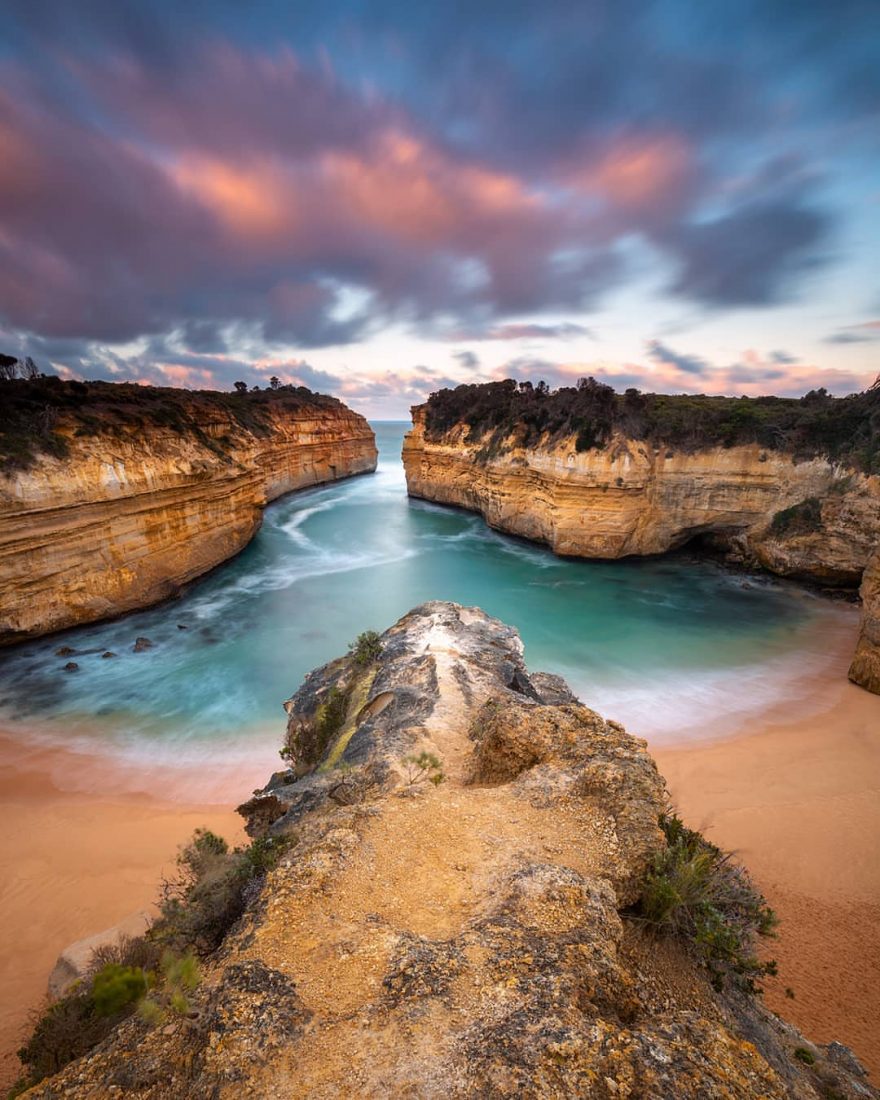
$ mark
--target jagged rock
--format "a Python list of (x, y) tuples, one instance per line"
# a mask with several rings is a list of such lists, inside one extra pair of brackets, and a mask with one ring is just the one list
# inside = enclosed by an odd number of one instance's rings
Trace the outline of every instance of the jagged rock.
[(66, 657), (75, 655), (77, 651), (73, 648), (65, 645), (55, 651), (55, 655), (59, 657)]
[[(443, 1100), (484, 1097), (565, 1098), (575, 1096), (648, 1100), (820, 1100), (830, 1087), (847, 1100), (879, 1095), (834, 1052), (817, 1049), (816, 1065), (807, 1068), (793, 1056), (807, 1041), (741, 992), (716, 993), (694, 955), (668, 942), (679, 967), (673, 984), (625, 910), (636, 898), (648, 863), (665, 842), (657, 820), (665, 804), (664, 784), (643, 743), (582, 705), (557, 681), (528, 674), (517, 632), (476, 609), (436, 602), (417, 607), (381, 636), (382, 655), (367, 667), (344, 657), (312, 672), (287, 705), (289, 771), (278, 773), (242, 807), (251, 835), (286, 834), (291, 845), (212, 960), (191, 1000), (193, 1017), (169, 1029), (130, 1020), (94, 1051), (31, 1093), (42, 1100), (104, 1098), (112, 1085), (132, 1100), (277, 1100), (407, 1096)], [(445, 777), (438, 785), (408, 779), (407, 759), (422, 752), (438, 758)], [(340, 788), (351, 785), (358, 797), (340, 799)]]
[(145, 637), (138, 637), (133, 646), (133, 652), (138, 653), (153, 648), (154, 644), (151, 640)]

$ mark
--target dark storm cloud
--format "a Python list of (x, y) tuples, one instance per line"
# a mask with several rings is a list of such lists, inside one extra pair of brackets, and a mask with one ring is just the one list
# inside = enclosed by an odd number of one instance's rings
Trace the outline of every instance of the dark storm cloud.
[(467, 370), (475, 370), (479, 367), (480, 361), (478, 356), (473, 352), (466, 350), (452, 352), (452, 357), (457, 360), (461, 367)]
[(712, 221), (682, 225), (668, 238), (671, 249), (682, 265), (672, 289), (675, 293), (718, 307), (773, 305), (789, 297), (798, 277), (816, 268), (823, 260), (821, 248), (830, 230), (830, 219), (825, 212), (807, 206), (799, 199), (778, 198), (744, 205)]
[(622, 246), (636, 237), (649, 243), (672, 276), (669, 293), (717, 310), (789, 301), (822, 261), (843, 211), (834, 209), (812, 155), (811, 131), (845, 124), (854, 135), (866, 134), (877, 102), (876, 4), (847, 0), (844, 8), (802, 3), (717, 5), (609, 0), (490, 0), (454, 8), (380, 0), (369, 3), (164, 2), (9, 0), (0, 21), (0, 319), (8, 329), (37, 338), (103, 344), (174, 334), (179, 346), (223, 360), (242, 331), (251, 347), (345, 345), (395, 322), (458, 333), (449, 339), (561, 339), (589, 335), (582, 325), (511, 321), (517, 316), (591, 308), (629, 277)]

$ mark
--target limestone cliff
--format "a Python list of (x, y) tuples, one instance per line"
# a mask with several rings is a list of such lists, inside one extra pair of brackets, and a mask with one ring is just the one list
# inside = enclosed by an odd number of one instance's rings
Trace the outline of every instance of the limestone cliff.
[(860, 592), (862, 600), (862, 614), (860, 634), (854, 658), (849, 671), (849, 679), (875, 693), (880, 694), (880, 549), (870, 559), (863, 576)]
[[(595, 559), (664, 553), (699, 538), (742, 563), (781, 575), (839, 588), (857, 588), (873, 549), (880, 543), (880, 479), (824, 457), (801, 458), (753, 443), (684, 450), (630, 438), (618, 431), (602, 446), (578, 451), (573, 436), (523, 446), (514, 435), (492, 446), (470, 438), (466, 424), (459, 424), (437, 437), (426, 432), (426, 406), (413, 408), (413, 425), (404, 442), (403, 457), (409, 495), (480, 512), (494, 528), (548, 544), (557, 553)], [(860, 669), (874, 636), (865, 628)], [(871, 686), (857, 668), (854, 680)]]
[(758, 1100), (876, 1097), (854, 1057), (838, 1044), (819, 1049), (733, 987), (716, 993), (696, 955), (668, 940), (646, 939), (628, 913), (666, 841), (657, 823), (664, 806), (664, 784), (643, 743), (578, 702), (559, 678), (527, 672), (517, 632), (474, 608), (432, 602), (412, 611), (381, 637), (381, 650), (359, 651), (314, 671), (288, 705), (287, 769), (242, 807), (251, 835), (289, 845), (278, 863), (246, 893), (247, 910), (205, 965), (185, 1014), (152, 1025), (133, 1015), (96, 1049), (26, 1095), (42, 1100), (123, 1095), (137, 1100), (332, 1097), (589, 1097), (694, 1100), (711, 1096)]
[(112, 421), (61, 414), (53, 436), (54, 452), (43, 450), (21, 467), (0, 472), (0, 645), (141, 608), (174, 594), (180, 587), (242, 550), (258, 529), (265, 504), (284, 493), (374, 469), (377, 455), (373, 433), (364, 418), (331, 398), (267, 399), (249, 419), (237, 415), (228, 395), (186, 394), (179, 390), (175, 393), (171, 423), (134, 419), (138, 409), (114, 408)]

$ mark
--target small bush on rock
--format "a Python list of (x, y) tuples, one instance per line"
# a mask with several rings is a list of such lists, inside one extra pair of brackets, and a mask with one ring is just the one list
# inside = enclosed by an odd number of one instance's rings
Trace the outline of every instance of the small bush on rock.
[(414, 786), (427, 781), (438, 787), (445, 779), (440, 759), (433, 754), (424, 751), (417, 755), (412, 755), (405, 758), (407, 785)]
[(359, 634), (355, 642), (349, 644), (349, 654), (356, 664), (363, 666), (370, 664), (381, 656), (382, 646), (380, 635), (375, 631), (369, 630)]
[(727, 979), (746, 992), (758, 992), (760, 979), (776, 972), (776, 962), (758, 960), (754, 950), (756, 935), (769, 936), (778, 922), (775, 915), (751, 883), (745, 870), (732, 862), (731, 858), (697, 832), (687, 828), (674, 812), (661, 815), (660, 824), (668, 843), (656, 856), (647, 874), (637, 913), (650, 929), (681, 937), (708, 968), (713, 986), (720, 990)]

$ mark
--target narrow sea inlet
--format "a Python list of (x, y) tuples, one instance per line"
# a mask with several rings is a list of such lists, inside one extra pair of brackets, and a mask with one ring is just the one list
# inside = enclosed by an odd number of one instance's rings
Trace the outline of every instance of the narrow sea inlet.
[[(0, 655), (0, 724), (6, 731), (78, 751), (122, 756), (140, 764), (172, 768), (210, 762), (212, 770), (246, 761), (257, 777), (275, 765), (285, 723), (281, 706), (309, 670), (339, 654), (362, 629), (385, 629), (406, 611), (425, 600), (442, 599), (478, 606), (521, 630), (529, 666), (563, 674), (587, 704), (658, 745), (742, 730), (750, 716), (775, 702), (809, 705), (809, 684), (843, 635), (851, 647), (857, 612), (785, 583), (734, 574), (712, 564), (668, 558), (611, 562), (561, 560), (547, 550), (490, 531), (480, 517), (408, 499), (399, 457), (405, 423), (375, 423), (380, 459), (377, 473), (283, 499), (267, 509), (261, 532), (239, 556), (190, 588), (182, 598), (117, 621), (40, 640)], [(137, 637), (149, 639), (151, 647), (133, 652)]]

